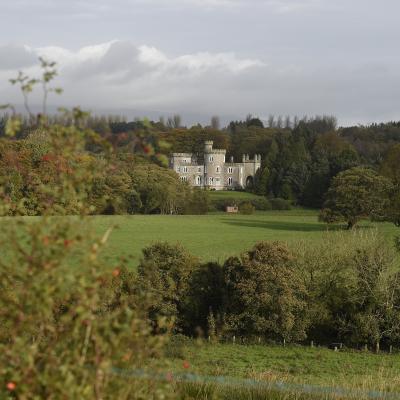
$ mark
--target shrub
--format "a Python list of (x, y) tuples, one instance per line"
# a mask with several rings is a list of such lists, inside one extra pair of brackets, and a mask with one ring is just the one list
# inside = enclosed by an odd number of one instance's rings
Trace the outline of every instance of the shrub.
[(225, 199), (221, 199), (212, 201), (212, 205), (214, 206), (217, 211), (225, 211), (227, 206), (233, 206), (237, 205), (238, 202), (237, 199), (231, 198), (227, 198)]
[(273, 210), (290, 210), (291, 208), (290, 202), (287, 200), (280, 198), (271, 198), (270, 201), (272, 209)]
[(271, 203), (268, 199), (261, 197), (259, 198), (258, 198), (251, 200), (251, 204), (255, 207), (256, 210), (263, 211), (267, 211), (272, 209), (272, 207)]
[(378, 347), (381, 341), (394, 344), (400, 340), (400, 323), (397, 310), (400, 300), (398, 289), (399, 285), (399, 276), (395, 267), (396, 257), (394, 248), (382, 237), (375, 232), (355, 231), (348, 235), (342, 232), (326, 234), (322, 241), (311, 246), (304, 246), (304, 243), (299, 244), (295, 261), (299, 270), (303, 271), (303, 276), (308, 288), (310, 296), (309, 306), (312, 323), (310, 329), (311, 338), (323, 343), (340, 342), (363, 345), (367, 343)]
[(255, 209), (254, 205), (252, 203), (248, 202), (244, 202), (239, 205), (239, 209), (240, 213), (246, 215), (250, 215), (254, 213)]
[(184, 210), (184, 214), (189, 215), (202, 215), (207, 213), (209, 209), (209, 195), (207, 191), (199, 189), (193, 189), (189, 194), (186, 202)]
[[(0, 153), (0, 215), (28, 214), (43, 215), (39, 219), (10, 218), (2, 224), (0, 231), (1, 264), (0, 273), (0, 397), (24, 399), (55, 398), (59, 399), (164, 398), (161, 384), (151, 385), (132, 379), (128, 387), (123, 377), (111, 376), (112, 369), (142, 368), (150, 358), (160, 354), (166, 337), (153, 333), (146, 314), (146, 298), (137, 298), (136, 279), (127, 272), (122, 261), (110, 265), (99, 255), (109, 236), (111, 228), (101, 238), (92, 235), (87, 215), (94, 210), (87, 195), (92, 192), (94, 182), (104, 173), (103, 164), (95, 161), (95, 157), (88, 155), (87, 148), (95, 144), (103, 159), (109, 161), (110, 154), (106, 147), (99, 149), (101, 141), (93, 131), (80, 128), (85, 113), (76, 108), (64, 115), (64, 123), (50, 125), (44, 112), (39, 117), (31, 114), (27, 117), (28, 151), (14, 152), (17, 147), (24, 147), (26, 143), (13, 144), (22, 124), (15, 114), (7, 120), (5, 132), (13, 138), (0, 140), (0, 148), (8, 147), (8, 151)], [(55, 89), (47, 87), (55, 75), (54, 64), (40, 59), (44, 75), (39, 79), (31, 79), (22, 73), (11, 82), (20, 84), (23, 92), (29, 93), (37, 83), (41, 83), (46, 95)], [(127, 176), (107, 182), (122, 192), (129, 186)], [(53, 218), (52, 215), (79, 214), (81, 218)], [(36, 129), (45, 132), (45, 137), (29, 134)], [(9, 185), (8, 173), (13, 171), (18, 173)], [(97, 204), (105, 204), (99, 195)], [(33, 169), (31, 161), (37, 164)]]

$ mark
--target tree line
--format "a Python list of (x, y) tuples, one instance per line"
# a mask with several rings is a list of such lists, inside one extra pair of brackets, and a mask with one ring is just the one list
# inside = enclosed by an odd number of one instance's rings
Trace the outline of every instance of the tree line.
[[(251, 190), (270, 199), (281, 198), (297, 205), (321, 208), (329, 197), (328, 191), (335, 177), (341, 172), (357, 167), (368, 168), (393, 180), (393, 172), (388, 171), (388, 164), (395, 164), (399, 159), (400, 123), (377, 124), (346, 128), (337, 128), (336, 118), (328, 116), (295, 119), (289, 124), (273, 123), (273, 117), (265, 128), (261, 120), (250, 116), (244, 121), (232, 121), (227, 128), (219, 129), (219, 120), (214, 118), (211, 125), (204, 127), (197, 125), (190, 128), (183, 127), (179, 124), (168, 124), (162, 120), (155, 122), (145, 120), (129, 122), (124, 121), (122, 117), (100, 117), (85, 115), (79, 120), (82, 126), (94, 131), (113, 149), (116, 159), (113, 172), (107, 171), (105, 182), (97, 182), (107, 191), (114, 191), (110, 198), (122, 197), (118, 205), (97, 208), (96, 212), (111, 212), (112, 208), (117, 212), (166, 212), (166, 206), (151, 207), (138, 205), (147, 195), (139, 199), (137, 193), (137, 182), (132, 184), (127, 194), (125, 189), (129, 179), (126, 175), (133, 176), (133, 162), (140, 164), (146, 155), (146, 163), (155, 165), (146, 167), (158, 177), (153, 183), (174, 182), (171, 172), (160, 171), (168, 166), (168, 157), (171, 152), (190, 152), (201, 154), (205, 140), (213, 140), (216, 147), (227, 149), (227, 157), (233, 156), (240, 161), (242, 154), (262, 153), (262, 166), (256, 177), (254, 186)], [(45, 156), (49, 146), (44, 134), (27, 121), (21, 123), (11, 142), (4, 135), (7, 120), (5, 116), (0, 126), (0, 135), (3, 131), (1, 154), (7, 165), (8, 161), (4, 156), (11, 149), (14, 159), (23, 158), (23, 162), (16, 160), (21, 167), (29, 157), (32, 161), (29, 170), (42, 169), (40, 156)], [(87, 158), (102, 163), (102, 155), (98, 145), (91, 143), (86, 146)], [(49, 123), (69, 126), (75, 119), (70, 115), (49, 118)], [(170, 209), (182, 211), (182, 206), (174, 205)], [(182, 185), (175, 181), (179, 193)], [(12, 179), (24, 181), (20, 176)], [(164, 194), (172, 190), (162, 190)], [(176, 116), (176, 123), (181, 120)], [(14, 181), (14, 188), (19, 185)], [(135, 170), (143, 170), (143, 166)]]
[(400, 273), (394, 248), (375, 232), (364, 233), (359, 231), (348, 235), (340, 233), (330, 233), (319, 243), (308, 244), (300, 243), (290, 246), (279, 242), (261, 242), (239, 256), (230, 257), (224, 263), (212, 262), (202, 263), (180, 246), (166, 243), (157, 243), (143, 250), (143, 257), (136, 273), (131, 273), (131, 283), (136, 289), (131, 291), (152, 297), (152, 304), (146, 311), (156, 331), (159, 318), (173, 321), (173, 332), (213, 340), (230, 340), (234, 336), (239, 340), (261, 339), (264, 341), (301, 343), (312, 341), (325, 345), (339, 342), (350, 347), (362, 348), (366, 345), (377, 351), (383, 346), (387, 348), (400, 345)]

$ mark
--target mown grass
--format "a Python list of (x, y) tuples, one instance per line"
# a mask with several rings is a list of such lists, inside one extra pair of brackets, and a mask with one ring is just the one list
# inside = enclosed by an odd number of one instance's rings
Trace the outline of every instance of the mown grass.
[[(115, 226), (106, 249), (106, 255), (112, 259), (122, 256), (132, 255), (131, 265), (135, 267), (141, 256), (141, 249), (157, 241), (167, 241), (173, 243), (179, 243), (204, 261), (216, 260), (222, 262), (228, 257), (249, 249), (258, 241), (283, 241), (290, 244), (300, 241), (310, 242), (321, 241), (334, 231), (340, 230), (344, 236), (353, 234), (344, 230), (342, 226), (335, 226), (328, 229), (325, 224), (318, 222), (316, 210), (295, 209), (288, 211), (276, 211), (258, 212), (252, 215), (232, 215), (223, 213), (195, 216), (146, 215), (122, 216), (100, 216), (92, 217), (91, 221), (96, 232), (101, 235), (111, 226)], [(367, 230), (376, 229), (384, 234), (390, 242), (393, 238), (400, 230), (390, 223), (373, 223), (365, 221), (361, 224), (359, 229)]]

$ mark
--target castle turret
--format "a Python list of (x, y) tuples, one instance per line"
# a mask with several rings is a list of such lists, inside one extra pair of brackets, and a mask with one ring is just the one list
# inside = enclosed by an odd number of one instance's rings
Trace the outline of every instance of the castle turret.
[(213, 141), (205, 141), (204, 146), (204, 153), (211, 153), (213, 149)]
[(225, 162), (226, 150), (218, 149), (213, 149), (213, 141), (206, 141), (204, 149), (204, 160), (205, 172), (204, 181), (206, 186), (212, 189), (219, 190), (224, 189), (224, 168)]

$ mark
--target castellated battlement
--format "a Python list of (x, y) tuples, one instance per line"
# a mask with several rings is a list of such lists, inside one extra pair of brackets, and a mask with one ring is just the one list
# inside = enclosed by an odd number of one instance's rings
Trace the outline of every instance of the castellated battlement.
[(214, 149), (209, 153), (214, 154), (226, 154), (226, 150), (222, 149)]

